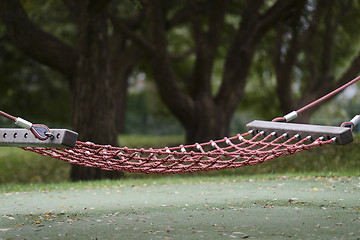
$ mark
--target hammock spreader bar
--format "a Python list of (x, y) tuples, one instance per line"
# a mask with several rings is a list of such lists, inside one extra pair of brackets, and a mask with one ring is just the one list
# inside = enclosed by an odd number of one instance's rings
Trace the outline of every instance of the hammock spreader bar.
[(264, 131), (266, 135), (271, 134), (273, 131), (278, 136), (286, 133), (289, 139), (290, 138), (296, 135), (299, 139), (303, 139), (311, 136), (312, 140), (315, 140), (319, 138), (323, 138), (323, 140), (329, 140), (335, 138), (333, 144), (344, 145), (353, 141), (353, 138), (351, 128), (347, 127), (342, 127), (326, 126), (305, 124), (301, 124), (278, 122), (274, 122), (254, 120), (246, 125), (248, 130), (253, 130), (255, 134)]
[(45, 140), (41, 140), (35, 137), (33, 133), (29, 130), (25, 129), (13, 128), (0, 128), (0, 146), (23, 147), (36, 147), (59, 148), (74, 148), (78, 137), (78, 133), (70, 130), (64, 129), (51, 129), (52, 136)]

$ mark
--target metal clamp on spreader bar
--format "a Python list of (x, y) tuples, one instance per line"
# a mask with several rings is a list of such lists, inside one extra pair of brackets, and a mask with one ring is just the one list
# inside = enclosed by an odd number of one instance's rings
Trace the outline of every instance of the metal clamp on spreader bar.
[(246, 126), (248, 130), (252, 130), (256, 133), (264, 131), (266, 135), (270, 134), (274, 132), (279, 136), (287, 132), (289, 138), (294, 136), (298, 134), (299, 138), (302, 139), (311, 136), (313, 141), (321, 137), (325, 140), (336, 138), (334, 142), (335, 144), (344, 145), (353, 141), (353, 138), (351, 128), (345, 127), (338, 127), (317, 125), (301, 124), (263, 121), (256, 120), (247, 124)]
[(78, 133), (70, 130), (64, 129), (50, 129), (52, 136), (45, 140), (41, 140), (35, 137), (33, 133), (29, 130), (25, 129), (13, 128), (0, 128), (0, 146), (25, 147), (35, 147), (58, 148), (73, 148), (75, 145), (78, 137)]

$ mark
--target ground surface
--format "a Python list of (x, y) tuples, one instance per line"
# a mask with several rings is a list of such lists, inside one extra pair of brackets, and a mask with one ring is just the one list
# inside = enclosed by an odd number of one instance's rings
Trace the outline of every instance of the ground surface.
[(174, 184), (149, 184), (132, 186), (112, 185), (107, 187), (75, 189), (33, 192), (1, 193), (0, 198), (0, 239), (291, 239), (360, 239), (360, 178), (331, 178), (285, 179), (262, 181), (238, 181), (235, 177), (229, 181)]

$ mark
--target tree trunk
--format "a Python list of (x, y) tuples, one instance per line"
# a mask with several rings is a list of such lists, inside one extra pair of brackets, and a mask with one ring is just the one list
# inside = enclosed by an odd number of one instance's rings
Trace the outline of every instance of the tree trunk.
[(116, 127), (116, 132), (119, 133), (125, 133), (126, 117), (127, 102), (127, 98), (128, 80), (127, 82), (128, 75), (121, 79), (118, 79), (118, 84), (116, 88), (117, 89), (116, 94), (117, 95), (116, 100), (116, 113), (115, 117)]
[(112, 77), (113, 84), (113, 88), (115, 92), (115, 103), (116, 113), (115, 117), (116, 127), (117, 133), (125, 133), (125, 123), (126, 117), (125, 117), (127, 102), (127, 98), (128, 80), (129, 76), (135, 65), (140, 59), (144, 55), (142, 50), (137, 45), (133, 45), (129, 47), (125, 48), (124, 44), (121, 44), (123, 36), (117, 36), (121, 33), (117, 33), (111, 37), (110, 46), (110, 73)]
[(206, 100), (202, 100), (196, 104), (192, 113), (184, 113), (184, 115), (187, 115), (187, 120), (184, 125), (186, 130), (186, 143), (191, 144), (198, 142), (198, 143), (205, 142), (211, 140), (216, 140), (228, 135), (229, 131), (229, 125), (230, 121), (228, 118), (229, 116), (213, 102), (213, 99), (209, 98)]
[[(79, 14), (80, 19), (79, 24), (79, 60), (77, 73), (73, 82), (71, 94), (72, 106), (72, 124), (74, 129), (80, 133), (81, 140), (92, 141), (99, 144), (104, 144), (117, 145), (117, 133), (115, 121), (115, 103), (114, 92), (109, 67), (106, 9), (97, 6), (88, 1), (82, 1), (81, 8)], [(88, 168), (77, 166), (72, 166), (71, 177), (72, 180), (82, 180), (106, 178), (112, 178), (121, 175), (116, 172), (105, 171), (95, 168)]]

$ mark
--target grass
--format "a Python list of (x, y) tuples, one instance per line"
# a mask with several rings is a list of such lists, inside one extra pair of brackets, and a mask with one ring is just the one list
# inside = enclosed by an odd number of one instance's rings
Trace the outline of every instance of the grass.
[(129, 135), (123, 134), (119, 136), (118, 140), (120, 144), (126, 146), (131, 147), (142, 148), (140, 147), (147, 148), (153, 147), (174, 146), (179, 145), (185, 141), (185, 139), (183, 135), (172, 135), (162, 136), (140, 135)]
[(67, 180), (70, 172), (70, 166), (66, 163), (53, 159), (45, 157), (29, 152), (27, 152), (19, 148), (2, 147), (0, 150), (0, 184), (13, 183), (30, 183), (53, 182), (58, 182), (62, 181)]
[(360, 237), (359, 199), (360, 177), (345, 178), (312, 178), (287, 178), (278, 176), (275, 180), (260, 180), (267, 175), (255, 175), (260, 178), (256, 181), (240, 176), (184, 177), (179, 176), (171, 178), (167, 177), (145, 181), (146, 179), (110, 181), (98, 181), (44, 185), (34, 185), (42, 188), (29, 192), (13, 192), (0, 194), (0, 239), (235, 239), (356, 239)]
[(122, 187), (130, 187), (156, 185), (154, 186), (163, 185), (186, 184), (213, 183), (228, 182), (266, 181), (290, 179), (307, 179), (312, 178), (317, 179), (350, 177), (359, 176), (360, 174), (355, 174), (348, 172), (333, 172), (327, 173), (308, 172), (304, 173), (295, 173), (279, 174), (273, 173), (250, 175), (230, 175), (230, 174), (207, 176), (197, 175), (193, 176), (175, 175), (144, 178), (128, 177), (123, 179), (115, 180), (105, 180), (87, 181), (71, 182), (67, 181), (52, 183), (13, 183), (0, 185), (0, 193), (23, 192), (63, 191), (70, 190), (93, 189), (108, 189)]
[[(197, 175), (193, 176), (181, 175), (172, 175), (144, 178), (129, 177), (117, 180), (105, 180), (87, 181), (71, 182), (67, 181), (52, 183), (13, 183), (0, 185), (0, 193), (18, 192), (49, 191), (60, 190), (58, 191), (68, 190), (91, 189), (98, 189), (102, 188), (105, 189), (121, 186), (126, 187), (133, 186), (176, 184), (189, 184), (222, 182), (257, 181), (287, 179), (326, 178), (333, 178), (344, 177), (344, 172), (321, 174), (314, 172), (309, 172), (298, 174), (297, 173), (281, 174), (271, 173), (267, 174), (245, 175), (230, 175), (230, 174), (207, 176)], [(346, 174), (346, 176), (355, 176), (350, 174)]]

